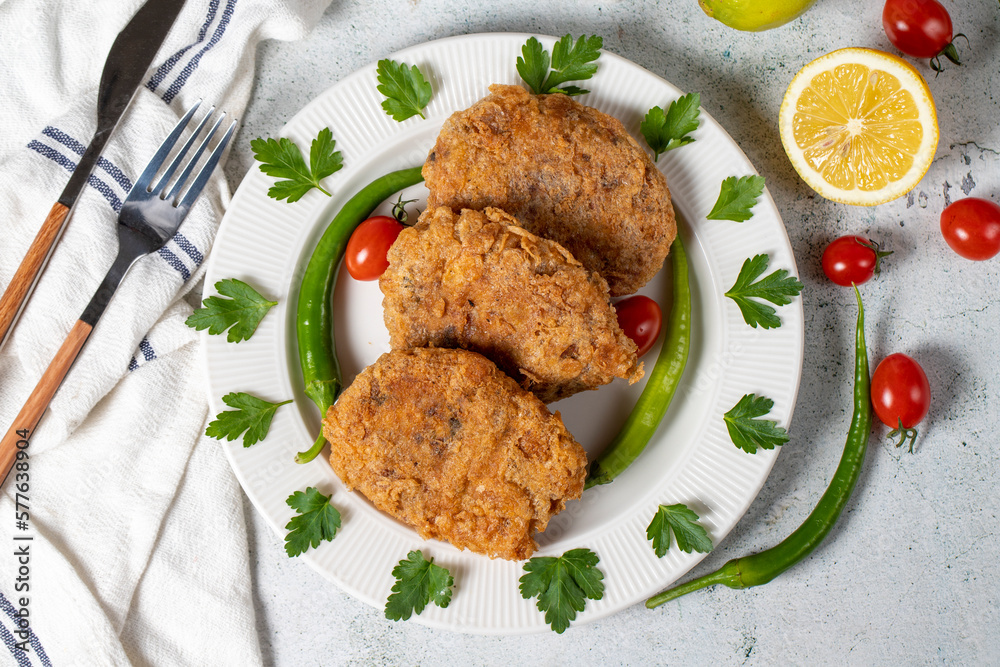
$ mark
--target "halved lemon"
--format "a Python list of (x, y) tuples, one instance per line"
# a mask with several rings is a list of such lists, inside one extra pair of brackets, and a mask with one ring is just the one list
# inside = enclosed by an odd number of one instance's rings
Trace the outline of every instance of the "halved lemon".
[(917, 185), (933, 161), (939, 136), (935, 106), (926, 82), (913, 67), (898, 57), (876, 50), (861, 48), (844, 48), (819, 57), (803, 67), (790, 83), (780, 109), (779, 130), (784, 148), (798, 174), (821, 196), (842, 203), (870, 206), (886, 202), (904, 195)]

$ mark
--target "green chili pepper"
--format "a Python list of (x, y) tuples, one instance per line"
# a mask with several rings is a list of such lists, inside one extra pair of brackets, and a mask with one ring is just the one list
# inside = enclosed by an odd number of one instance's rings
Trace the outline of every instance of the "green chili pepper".
[(798, 529), (776, 546), (759, 553), (729, 561), (718, 570), (653, 596), (646, 601), (646, 607), (652, 608), (695, 590), (720, 583), (734, 589), (742, 589), (767, 583), (811, 553), (828, 534), (839, 517), (858, 480), (867, 447), (871, 426), (870, 378), (864, 331), (864, 313), (860, 294), (855, 286), (855, 291), (859, 309), (855, 345), (856, 356), (854, 386), (854, 412), (841, 460), (829, 486), (812, 512)]
[[(386, 174), (367, 185), (349, 200), (334, 218), (319, 241), (311, 256), (301, 281), (296, 318), (296, 331), (299, 359), (305, 385), (305, 392), (317, 406), (324, 417), (343, 387), (333, 333), (332, 298), (337, 275), (347, 242), (357, 225), (364, 221), (379, 204), (398, 191), (422, 181), (421, 166)], [(296, 455), (296, 462), (305, 463), (315, 458), (323, 448), (326, 440), (321, 433), (311, 448)]]
[(689, 353), (691, 338), (691, 299), (687, 258), (679, 233), (671, 247), (671, 262), (673, 274), (673, 301), (667, 335), (645, 387), (620, 432), (591, 466), (585, 488), (610, 482), (623, 471), (639, 456), (658, 427), (668, 408), (682, 376)]

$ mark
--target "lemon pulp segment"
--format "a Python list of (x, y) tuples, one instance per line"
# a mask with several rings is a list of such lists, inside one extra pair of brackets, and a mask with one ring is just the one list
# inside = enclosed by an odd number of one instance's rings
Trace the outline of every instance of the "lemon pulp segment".
[(828, 182), (843, 189), (879, 190), (901, 179), (912, 169), (915, 155), (921, 147), (923, 132), (919, 119), (919, 112), (911, 93), (900, 85), (899, 79), (887, 72), (855, 63), (841, 65), (830, 71), (821, 72), (815, 76), (799, 98), (793, 118), (793, 135), (808, 164)]

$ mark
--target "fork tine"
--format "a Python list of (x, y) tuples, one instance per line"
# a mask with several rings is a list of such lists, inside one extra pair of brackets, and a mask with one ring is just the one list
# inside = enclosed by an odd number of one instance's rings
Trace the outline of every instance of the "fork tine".
[(199, 160), (225, 118), (227, 113), (223, 112), (200, 145), (180, 176), (178, 178), (168, 194), (164, 199), (172, 203), (180, 192), (197, 164)]
[(222, 156), (234, 132), (238, 122), (234, 119), (230, 125), (226, 133), (211, 154), (202, 169), (198, 174), (181, 201), (177, 208), (184, 210), (190, 207), (197, 198), (206, 184), (215, 168)]
[(141, 187), (145, 190), (148, 190), (156, 173), (177, 141), (193, 115), (201, 103), (199, 99), (192, 107), (180, 120), (158, 149), (134, 184), (133, 189)]
[[(156, 185), (151, 188), (151, 192), (158, 192), (163, 190), (169, 182), (174, 173), (181, 164), (185, 156), (215, 111), (214, 105), (209, 110), (184, 145), (177, 154), (167, 169), (160, 178)], [(184, 177), (179, 180), (183, 181)]]

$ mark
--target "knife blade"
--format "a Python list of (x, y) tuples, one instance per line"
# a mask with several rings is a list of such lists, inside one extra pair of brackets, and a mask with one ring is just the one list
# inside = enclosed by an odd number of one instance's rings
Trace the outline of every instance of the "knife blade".
[(108, 140), (148, 69), (183, 5), (185, 0), (147, 0), (116, 37), (106, 58), (98, 93), (97, 116), (97, 129), (58, 200), (52, 207), (0, 301), (0, 348), (3, 345), (64, 227), (70, 211), (84, 187)]

